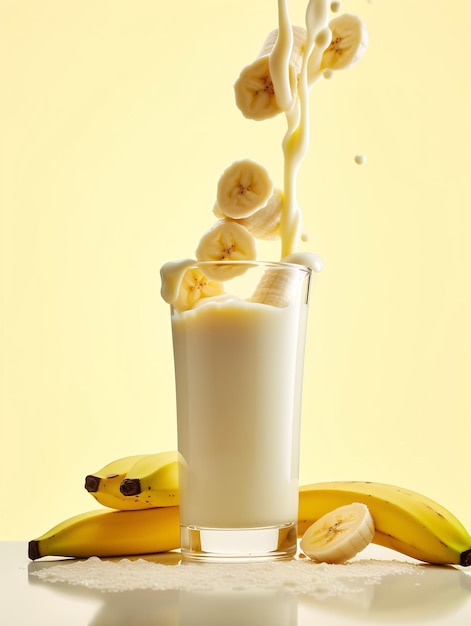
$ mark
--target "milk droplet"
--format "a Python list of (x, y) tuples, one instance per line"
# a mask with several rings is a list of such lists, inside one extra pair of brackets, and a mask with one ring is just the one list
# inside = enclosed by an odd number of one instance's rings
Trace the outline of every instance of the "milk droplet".
[(362, 165), (366, 163), (366, 158), (365, 156), (361, 154), (357, 154), (354, 158), (355, 163), (359, 165)]
[(332, 1), (330, 7), (332, 12), (338, 12), (341, 8), (341, 2), (339, 1)]
[(332, 78), (334, 73), (332, 69), (331, 69), (328, 68), (323, 71), (323, 77), (326, 79), (330, 79)]
[(304, 242), (309, 242), (311, 240), (311, 236), (310, 233), (302, 233), (300, 239)]

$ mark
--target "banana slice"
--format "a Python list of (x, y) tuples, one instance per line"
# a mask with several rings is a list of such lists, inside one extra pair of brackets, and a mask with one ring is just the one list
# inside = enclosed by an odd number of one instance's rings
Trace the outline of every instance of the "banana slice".
[[(248, 229), (256, 239), (273, 240), (280, 238), (280, 225), (283, 202), (283, 192), (279, 189), (275, 189), (267, 204), (252, 215), (246, 218), (232, 220)], [(217, 218), (230, 220), (223, 212), (216, 203), (213, 208), (213, 213)]]
[[(196, 256), (199, 261), (232, 261), (255, 260), (257, 255), (255, 237), (243, 226), (234, 221), (224, 220), (219, 220), (212, 228), (203, 235), (196, 250)], [(245, 271), (245, 267), (223, 263), (216, 267), (205, 266), (204, 272), (211, 278), (218, 280), (225, 280), (239, 275)]]
[(287, 307), (293, 299), (293, 295), (297, 289), (299, 277), (299, 272), (294, 268), (287, 267), (282, 269), (274, 267), (266, 270), (257, 285), (249, 301), (278, 307)]
[[(236, 104), (246, 118), (258, 121), (274, 117), (282, 111), (277, 101), (269, 66), (269, 55), (275, 44), (278, 34), (278, 30), (274, 30), (268, 35), (256, 60), (242, 70), (234, 85)], [(293, 26), (293, 44), (289, 64), (289, 76), (291, 88), (295, 93), (297, 86), (297, 80), (301, 70), (302, 60), (306, 38), (306, 30), (301, 27)]]
[(331, 43), (323, 53), (321, 64), (321, 70), (338, 70), (350, 67), (359, 61), (366, 51), (368, 44), (368, 35), (365, 24), (357, 16), (347, 13), (345, 13), (329, 21), (329, 27), (332, 33)]
[(308, 528), (301, 539), (300, 548), (306, 555), (317, 562), (336, 563), (342, 563), (352, 558), (372, 541), (375, 531), (373, 519), (367, 505), (360, 503), (353, 503), (338, 508), (322, 517)]
[(217, 191), (217, 205), (225, 216), (235, 219), (246, 218), (254, 213), (265, 205), (273, 193), (273, 184), (267, 170), (263, 166), (248, 159), (244, 159), (233, 163), (223, 172), (218, 182)]
[(271, 240), (278, 239), (280, 235), (279, 231), (283, 204), (283, 192), (279, 189), (275, 189), (272, 195), (265, 206), (260, 209), (250, 216), (236, 221), (249, 230), (256, 239)]
[(190, 267), (185, 272), (181, 281), (179, 292), (177, 299), (172, 303), (174, 308), (179, 312), (192, 309), (201, 299), (220, 295), (224, 293), (224, 286), (219, 282), (210, 280), (198, 267)]
[(219, 219), (226, 219), (226, 217), (222, 210), (221, 210), (216, 202), (214, 205), (213, 210), (213, 214)]

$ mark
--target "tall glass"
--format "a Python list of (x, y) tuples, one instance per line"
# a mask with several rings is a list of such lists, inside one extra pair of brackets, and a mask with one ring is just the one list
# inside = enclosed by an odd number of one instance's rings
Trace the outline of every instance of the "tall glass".
[(180, 456), (181, 553), (187, 558), (214, 560), (247, 560), (290, 557), (296, 552), (301, 397), (308, 300), (311, 271), (306, 266), (283, 263), (241, 262), (201, 262), (194, 265), (203, 275), (223, 287), (224, 294), (200, 299), (190, 310), (171, 310), (176, 386), (178, 445)]

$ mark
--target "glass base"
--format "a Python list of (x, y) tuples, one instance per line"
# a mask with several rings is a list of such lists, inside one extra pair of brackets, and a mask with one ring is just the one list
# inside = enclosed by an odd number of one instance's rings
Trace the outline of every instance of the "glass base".
[(185, 559), (218, 562), (236, 562), (284, 559), (292, 558), (295, 554), (297, 549), (297, 524), (294, 522), (280, 525), (260, 528), (210, 528), (181, 525), (181, 549), (182, 555)]

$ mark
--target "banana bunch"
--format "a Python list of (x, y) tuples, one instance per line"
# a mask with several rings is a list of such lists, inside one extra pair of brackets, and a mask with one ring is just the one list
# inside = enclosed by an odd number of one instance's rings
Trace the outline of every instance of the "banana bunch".
[(142, 458), (142, 455), (135, 455), (125, 457), (107, 465), (93, 474), (85, 476), (85, 489), (102, 505), (112, 508), (125, 510), (131, 508), (135, 508), (135, 503), (125, 498), (121, 493), (119, 488), (122, 481), (132, 466), (134, 462)]
[(178, 467), (178, 451), (168, 451), (152, 454), (145, 454), (125, 457), (108, 464), (93, 474), (85, 476), (85, 489), (101, 504), (107, 507), (122, 510), (137, 510), (158, 507), (174, 506), (179, 504)]
[[(442, 506), (425, 496), (397, 486), (371, 482), (342, 481), (312, 484), (301, 487), (299, 493), (298, 536), (302, 538), (300, 546), (304, 553), (317, 561), (342, 562), (351, 558), (371, 541), (428, 563), (471, 565), (471, 537), (459, 520)], [(164, 452), (160, 453), (127, 457), (105, 465), (102, 469), (85, 477), (85, 487), (97, 501), (105, 505), (107, 509), (96, 510), (78, 515), (64, 521), (29, 543), (29, 558), (34, 559), (50, 555), (75, 557), (104, 556), (120, 556), (151, 553), (175, 549), (180, 547), (178, 493), (178, 452)], [(119, 480), (121, 489), (117, 488), (115, 480)]]
[(28, 544), (28, 556), (33, 560), (47, 555), (77, 557), (99, 556), (104, 557), (166, 552), (180, 547), (178, 464), (178, 451), (167, 451), (158, 453), (128, 456), (115, 460), (92, 474), (85, 476), (85, 488), (97, 502), (108, 508), (86, 512), (65, 520)]

